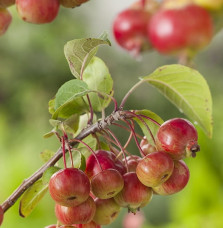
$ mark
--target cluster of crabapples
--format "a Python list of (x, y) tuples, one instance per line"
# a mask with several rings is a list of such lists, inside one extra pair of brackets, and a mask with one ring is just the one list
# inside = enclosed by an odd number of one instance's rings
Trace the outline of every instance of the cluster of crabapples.
[(57, 16), (59, 11), (60, 5), (67, 8), (73, 8), (79, 6), (83, 3), (87, 2), (89, 0), (34, 0), (0, 0), (0, 35), (3, 35), (6, 31), (11, 23), (12, 19), (11, 13), (8, 9), (9, 6), (16, 5), (16, 8), (19, 15), (23, 20), (30, 23), (39, 24), (49, 23), (53, 21)]
[(180, 191), (187, 185), (189, 178), (189, 169), (182, 159), (190, 156), (195, 157), (196, 153), (200, 149), (197, 143), (198, 136), (195, 127), (188, 120), (180, 118), (175, 118), (167, 121), (162, 124), (159, 129), (156, 136), (156, 145), (151, 145), (145, 137), (141, 140), (140, 147), (141, 156), (131, 155), (126, 157), (122, 160), (111, 151), (99, 150), (89, 156), (86, 162), (86, 169), (83, 171), (76, 168), (67, 168), (59, 170), (51, 176), (49, 184), (49, 191), (52, 198), (55, 202), (55, 213), (59, 224), (47, 226), (47, 228), (66, 227), (99, 228), (103, 225), (107, 225), (113, 222), (118, 215), (121, 208), (127, 208), (129, 212), (135, 212), (141, 208), (146, 206), (151, 200), (153, 194), (166, 195), (170, 195)]
[(113, 31), (114, 37), (118, 44), (123, 48), (134, 55), (137, 55), (141, 52), (154, 49), (163, 54), (193, 57), (194, 54), (209, 44), (215, 32), (214, 15), (218, 12), (222, 11), (223, 5), (223, 0), (163, 0), (160, 4), (155, 0), (140, 0), (118, 14), (115, 19), (113, 25)]

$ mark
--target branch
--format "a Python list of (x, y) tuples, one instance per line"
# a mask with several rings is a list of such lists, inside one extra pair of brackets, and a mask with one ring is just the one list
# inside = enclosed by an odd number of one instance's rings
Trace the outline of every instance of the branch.
[[(57, 161), (62, 157), (63, 153), (62, 148), (59, 148), (58, 150), (51, 159), (47, 162), (38, 170), (28, 178), (24, 180), (18, 188), (3, 202), (1, 206), (4, 212), (6, 212), (9, 208), (15, 204), (15, 203), (23, 193), (39, 179), (41, 178), (46, 169), (50, 167), (50, 166), (54, 166)], [(132, 117), (130, 115), (125, 113), (125, 111), (116, 111), (111, 114), (104, 119), (99, 121), (94, 124), (93, 124), (82, 130), (78, 136), (74, 139), (81, 140), (87, 137), (87, 136), (96, 132), (99, 132), (115, 122), (121, 120)], [(70, 146), (73, 147), (78, 143), (74, 140), (71, 139), (69, 142)]]

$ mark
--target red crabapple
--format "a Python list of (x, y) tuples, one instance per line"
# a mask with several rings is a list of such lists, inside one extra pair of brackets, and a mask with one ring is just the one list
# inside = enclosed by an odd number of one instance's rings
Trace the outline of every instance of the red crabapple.
[(179, 118), (175, 118), (167, 121), (162, 124), (159, 129), (157, 133), (156, 140), (158, 149), (163, 150), (171, 155), (172, 158), (175, 159), (179, 160), (185, 157), (194, 156), (192, 157), (196, 156), (196, 152), (200, 150), (200, 148), (198, 144), (197, 143), (198, 136), (197, 132), (195, 128), (191, 122), (185, 119)]
[(145, 186), (152, 187), (159, 185), (164, 182), (169, 178), (173, 171), (174, 167), (174, 163), (171, 157), (167, 153), (160, 151), (149, 154), (140, 161), (136, 169), (136, 173), (138, 178)]
[(136, 55), (142, 51), (147, 49), (151, 46), (150, 45), (147, 39), (147, 28), (148, 20), (149, 22), (151, 16), (150, 12), (148, 12), (142, 9), (127, 9), (118, 14), (118, 15), (115, 19), (113, 25), (113, 32), (115, 39), (120, 46)]
[(151, 199), (153, 194), (152, 189), (142, 184), (139, 180), (135, 172), (130, 172), (128, 173), (127, 173), (123, 176), (124, 180), (124, 186), (122, 190), (114, 197), (115, 201), (122, 207), (127, 207), (130, 211), (135, 212), (137, 209), (142, 207), (149, 203)]
[[(95, 175), (100, 172), (103, 170), (109, 169), (110, 168), (118, 170), (121, 174), (122, 176), (126, 171), (126, 169), (122, 162), (116, 158), (115, 154), (109, 151), (101, 150), (99, 150), (95, 152), (95, 154), (94, 156), (92, 153), (87, 160), (86, 164), (86, 168), (85, 172), (90, 179)], [(97, 161), (98, 159), (100, 166), (99, 165)], [(97, 160), (96, 160), (95, 156), (96, 155), (97, 159)], [(102, 170), (101, 169), (102, 167)]]
[(163, 195), (169, 195), (174, 194), (182, 190), (187, 184), (189, 180), (190, 175), (189, 170), (187, 166), (184, 161), (180, 160), (178, 161), (176, 160), (174, 165), (174, 169), (172, 174), (169, 179), (165, 182), (158, 186), (153, 188), (153, 189), (156, 194)]
[[(136, 170), (136, 168), (138, 164), (141, 159), (142, 158), (136, 155), (130, 155), (132, 156), (127, 156), (126, 159), (127, 164), (128, 168), (128, 172), (135, 172)], [(123, 163), (125, 164), (125, 159), (123, 159)]]
[(157, 13), (153, 15), (148, 26), (148, 38), (154, 48), (158, 50), (160, 53), (169, 54), (175, 54), (181, 52), (192, 53), (197, 51), (208, 45), (212, 38), (213, 34), (213, 24), (212, 19), (209, 13), (204, 9), (196, 5), (191, 4), (180, 8), (168, 9), (160, 9)]
[(56, 202), (57, 203), (64, 206), (75, 206), (80, 204), (84, 202), (89, 197), (90, 189), (90, 182), (88, 178), (84, 172), (78, 169), (74, 168), (67, 168), (65, 169), (59, 170), (59, 171), (53, 174), (50, 180), (49, 185), (49, 191), (51, 196)]
[(78, 224), (82, 224), (89, 223), (93, 218), (95, 214), (96, 208), (96, 206), (94, 200), (89, 196), (87, 200), (84, 202), (74, 207), (67, 207), (57, 204), (56, 203), (55, 209), (55, 213), (57, 218), (62, 224), (67, 225)]
[(140, 149), (140, 153), (142, 157), (146, 156), (146, 155), (151, 153), (157, 151), (156, 147), (149, 143), (146, 137), (147, 136), (144, 136), (140, 143), (140, 146), (142, 150), (142, 153)]
[(7, 10), (9, 9), (0, 8), (0, 36), (4, 34), (7, 30), (12, 20), (12, 17), (9, 11)]
[(59, 0), (16, 0), (16, 5), (19, 16), (25, 21), (28, 22), (38, 24), (48, 23), (53, 21), (56, 17), (58, 13), (60, 4), (59, 5)]
[(113, 169), (106, 169), (93, 176), (91, 180), (91, 190), (93, 194), (97, 197), (101, 199), (106, 199), (114, 197), (117, 193), (121, 191), (124, 185), (124, 182), (122, 176), (117, 170)]

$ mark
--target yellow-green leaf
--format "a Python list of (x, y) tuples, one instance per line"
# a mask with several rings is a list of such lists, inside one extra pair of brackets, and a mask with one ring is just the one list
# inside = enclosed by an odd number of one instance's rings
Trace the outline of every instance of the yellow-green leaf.
[(174, 64), (176, 65), (169, 65), (163, 66), (157, 69), (151, 74), (147, 76), (142, 78), (155, 87), (171, 101), (176, 107), (193, 121), (193, 122), (198, 124), (209, 137), (213, 136), (212, 135), (212, 130), (213, 126), (212, 119), (212, 99), (210, 91), (207, 83), (203, 76), (197, 71), (188, 67), (180, 65)]
[(43, 184), (42, 179), (40, 179), (34, 183), (29, 189), (27, 189), (25, 193), (24, 193), (20, 202), (19, 212), (20, 216), (25, 217), (27, 217), (34, 209), (47, 192), (48, 188), (48, 184)]

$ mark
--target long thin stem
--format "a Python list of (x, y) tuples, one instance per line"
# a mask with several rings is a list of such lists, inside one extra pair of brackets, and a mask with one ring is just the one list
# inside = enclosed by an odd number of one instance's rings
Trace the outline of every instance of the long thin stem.
[[(114, 112), (118, 111), (118, 104), (115, 98), (112, 96), (108, 94), (101, 91), (93, 91), (95, 90), (91, 91), (94, 92), (98, 94), (100, 98), (100, 96), (105, 96), (109, 98), (113, 101), (114, 105)], [(102, 98), (103, 100), (103, 97)]]
[(138, 116), (145, 118), (152, 122), (158, 126), (160, 126), (162, 125), (153, 119), (147, 116), (140, 114)]
[(144, 154), (140, 145), (136, 136), (134, 132), (134, 128), (132, 126), (127, 120), (123, 119), (124, 122), (129, 126), (133, 133), (133, 137), (134, 137), (136, 144), (142, 154)]
[(93, 122), (93, 116), (94, 114), (92, 104), (90, 100), (90, 98), (88, 94), (86, 96), (87, 98), (90, 110), (90, 118), (88, 122), (88, 124), (92, 124)]
[[(117, 126), (126, 130), (127, 131), (131, 132), (132, 131), (128, 128), (120, 124), (116, 123), (112, 124), (116, 126)], [(139, 139), (143, 139), (143, 136), (139, 135), (140, 134), (135, 133), (136, 135)]]
[(145, 80), (142, 80), (140, 81), (133, 86), (126, 94), (122, 100), (120, 106), (119, 105), (119, 110), (123, 110), (123, 108), (125, 104), (126, 101), (133, 91), (139, 87), (139, 86), (145, 82)]
[(128, 111), (126, 112), (133, 115), (141, 121), (147, 129), (150, 134), (151, 137), (154, 142), (155, 145), (156, 143), (156, 142), (151, 130), (147, 124), (143, 119), (144, 118), (142, 118), (138, 115), (133, 112)]
[(63, 154), (63, 158), (64, 168), (67, 168), (66, 162), (66, 158), (65, 154), (66, 154), (65, 142), (65, 138), (63, 135), (62, 140), (62, 146)]
[(111, 135), (117, 143), (118, 144), (120, 149), (121, 149), (121, 153), (122, 152), (124, 157), (127, 170), (128, 173), (128, 166), (126, 157), (124, 148), (123, 148), (121, 144), (117, 138), (111, 130), (107, 128), (106, 130), (110, 133), (108, 134), (112, 134)]

